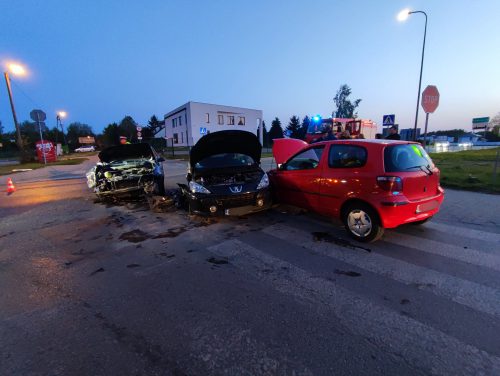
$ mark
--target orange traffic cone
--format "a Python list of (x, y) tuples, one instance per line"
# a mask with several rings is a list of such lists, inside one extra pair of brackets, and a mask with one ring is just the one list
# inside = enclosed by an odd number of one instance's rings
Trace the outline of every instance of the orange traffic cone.
[(10, 194), (16, 191), (16, 189), (11, 178), (8, 178), (7, 181), (7, 193)]

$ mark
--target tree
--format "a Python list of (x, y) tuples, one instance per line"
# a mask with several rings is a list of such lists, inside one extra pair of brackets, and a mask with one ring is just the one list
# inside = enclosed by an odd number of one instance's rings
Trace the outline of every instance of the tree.
[(332, 117), (345, 118), (352, 118), (357, 117), (357, 113), (355, 111), (362, 99), (357, 99), (352, 102), (348, 99), (351, 93), (351, 88), (346, 84), (343, 85), (341, 85), (336, 95), (333, 100), (337, 108), (337, 110), (332, 113)]
[[(262, 121), (263, 140), (263, 142), (262, 146), (265, 148), (269, 147), (269, 133), (266, 126), (265, 121)], [(260, 130), (258, 126), (257, 131), (257, 136), (259, 139), (260, 141)]]
[(56, 127), (53, 127), (53, 128), (49, 130), (44, 134), (44, 138), (45, 138), (56, 143), (62, 143), (64, 139), (63, 132)]
[(290, 132), (290, 137), (300, 139), (301, 137), (301, 127), (300, 120), (297, 116), (293, 115), (290, 119), (290, 120), (287, 127), (286, 126), (286, 130)]
[(272, 122), (270, 131), (269, 132), (269, 136), (270, 144), (272, 145), (274, 139), (281, 138), (283, 138), (283, 130), (281, 124), (281, 123), (278, 117), (276, 117)]
[(496, 135), (500, 136), (500, 112), (492, 118), (489, 123), (489, 124), (493, 129), (492, 133), (495, 135)]
[(269, 137), (269, 133), (266, 126), (265, 121), (262, 122), (263, 138), (263, 146), (266, 147), (270, 147)]
[(301, 139), (305, 139), (306, 134), (310, 124), (310, 118), (306, 115), (303, 119), (300, 131)]
[(74, 122), (68, 125), (67, 132), (67, 141), (70, 146), (74, 149), (79, 143), (78, 137), (95, 136), (90, 125), (78, 122)]
[(106, 126), (103, 131), (102, 137), (101, 139), (103, 146), (107, 147), (108, 146), (112, 146), (119, 145), (120, 143), (120, 134), (119, 127), (117, 123), (111, 123)]
[(136, 142), (137, 140), (137, 124), (131, 116), (125, 116), (121, 121), (118, 126), (120, 134), (120, 136), (122, 136), (126, 137), (129, 142)]
[[(19, 125), (24, 145), (29, 145), (34, 148), (34, 144), (40, 139), (40, 132), (39, 128), (35, 122), (28, 121), (24, 121)], [(44, 138), (47, 138), (47, 134), (48, 130), (47, 126), (43, 122), (42, 129)]]
[(152, 115), (148, 122), (148, 127), (151, 131), (153, 135), (157, 133), (160, 129), (161, 128), (161, 124), (156, 115)]

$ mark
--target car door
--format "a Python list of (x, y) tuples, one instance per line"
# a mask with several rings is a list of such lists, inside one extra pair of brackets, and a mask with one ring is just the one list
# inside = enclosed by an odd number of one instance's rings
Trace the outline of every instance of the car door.
[(317, 210), (319, 189), (321, 178), (321, 172), (322, 166), (321, 161), (325, 145), (318, 145), (300, 152), (291, 158), (279, 168), (275, 176), (275, 194), (279, 201), (291, 204), (303, 208)]
[(367, 150), (364, 146), (346, 143), (332, 143), (327, 153), (325, 153), (325, 159), (323, 177), (320, 187), (319, 200), (319, 213), (331, 217), (339, 217), (341, 204), (349, 197), (360, 197), (363, 191), (363, 186), (366, 185), (367, 173), (365, 166), (367, 164), (368, 154)]

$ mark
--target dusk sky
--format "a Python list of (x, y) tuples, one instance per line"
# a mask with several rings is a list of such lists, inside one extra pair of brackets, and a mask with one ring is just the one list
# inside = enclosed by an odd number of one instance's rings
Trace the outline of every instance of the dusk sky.
[[(369, 118), (381, 125), (382, 115), (394, 113), (401, 128), (413, 127), (417, 94), (424, 23), (424, 15), (414, 13), (403, 23), (396, 21), (396, 14), (403, 8), (426, 11), (429, 16), (422, 88), (430, 84), (437, 85), (441, 95), (439, 108), (430, 117), (430, 130), (460, 128), (470, 130), (472, 117), (493, 116), (500, 112), (500, 0), (406, 1), (277, 1), (269, 0), (153, 1), (54, 1), (0, 1), (0, 60), (9, 59), (24, 63), (32, 73), (24, 79), (12, 77), (14, 97), (19, 120), (27, 120), (32, 108), (40, 108), (48, 114), (47, 126), (54, 127), (56, 110), (64, 109), (69, 113), (65, 125), (76, 120), (90, 125), (99, 133), (108, 123), (120, 121), (126, 114), (144, 125), (153, 113), (162, 118), (165, 113), (189, 100), (261, 109), (269, 129), (271, 120), (277, 115), (285, 126), (291, 115), (330, 115), (335, 106), (332, 99), (340, 85), (346, 83), (353, 89), (352, 99), (362, 98), (358, 113), (360, 118)], [(7, 132), (14, 128), (3, 76), (0, 88), (0, 118)], [(421, 110), (419, 125), (423, 128), (425, 115)]]

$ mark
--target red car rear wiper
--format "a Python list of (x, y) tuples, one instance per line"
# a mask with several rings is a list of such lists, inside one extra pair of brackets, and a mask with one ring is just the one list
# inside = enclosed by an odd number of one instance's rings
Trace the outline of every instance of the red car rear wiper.
[(406, 170), (410, 170), (413, 169), (418, 168), (424, 172), (429, 176), (433, 174), (433, 173), (429, 166), (419, 165), (418, 165), (410, 167), (404, 169)]

